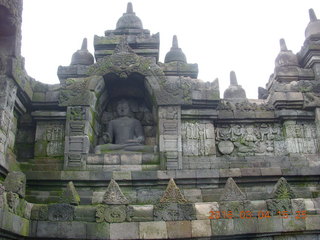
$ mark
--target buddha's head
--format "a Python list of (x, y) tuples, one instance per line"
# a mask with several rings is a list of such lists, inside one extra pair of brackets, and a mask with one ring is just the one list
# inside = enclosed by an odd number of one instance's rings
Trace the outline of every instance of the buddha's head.
[(122, 99), (118, 101), (116, 108), (117, 113), (119, 117), (130, 116), (131, 116), (131, 112), (129, 104), (127, 100), (123, 99)]

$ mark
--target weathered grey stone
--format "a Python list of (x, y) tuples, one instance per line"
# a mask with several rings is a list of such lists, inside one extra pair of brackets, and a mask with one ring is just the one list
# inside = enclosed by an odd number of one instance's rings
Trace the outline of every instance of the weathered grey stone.
[(110, 237), (110, 224), (105, 222), (101, 222), (103, 223), (86, 223), (86, 238), (89, 239), (97, 239), (102, 240), (111, 238)]
[(32, 208), (31, 213), (30, 219), (33, 220), (44, 221), (48, 220), (48, 206), (46, 205), (34, 204)]
[(80, 197), (77, 191), (76, 190), (74, 185), (72, 181), (70, 181), (67, 185), (66, 189), (63, 192), (61, 198), (61, 202), (73, 205), (79, 205), (80, 203)]
[(167, 203), (159, 203), (154, 206), (154, 220), (157, 221), (177, 221), (188, 220), (192, 220), (196, 219), (195, 209), (193, 204), (187, 204)]
[[(269, 233), (274, 232), (281, 232), (283, 231), (282, 220), (283, 219), (278, 216), (272, 216), (269, 218), (263, 218), (265, 217), (258, 218), (258, 228), (259, 232)], [(260, 216), (262, 216), (261, 214)]]
[(135, 222), (136, 221), (142, 222), (143, 221), (152, 221), (153, 219), (153, 210), (154, 206), (152, 205), (129, 205), (127, 208), (127, 220), (131, 222), (131, 221)]
[(106, 192), (103, 197), (103, 203), (108, 204), (128, 204), (129, 202), (122, 192), (119, 186), (114, 179), (111, 179), (111, 180), (106, 191)]
[(8, 207), (10, 212), (17, 214), (17, 211), (20, 203), (19, 196), (17, 193), (9, 192), (8, 191), (6, 195), (7, 205)]
[(191, 221), (175, 221), (171, 222), (166, 222), (167, 226), (168, 238), (171, 239), (187, 238), (191, 238), (192, 234), (191, 223)]
[(4, 186), (6, 190), (6, 191), (16, 193), (21, 197), (24, 198), (25, 196), (26, 181), (26, 177), (24, 173), (20, 172), (13, 171), (8, 174), (4, 182)]
[(74, 220), (77, 221), (91, 222), (95, 222), (96, 211), (96, 207), (92, 206), (77, 206), (76, 208), (75, 206), (74, 216)]
[(82, 236), (86, 236), (86, 224), (82, 222), (71, 221), (73, 222), (59, 222), (58, 225), (59, 238), (72, 239), (78, 239), (84, 237)]
[(23, 217), (27, 219), (30, 219), (31, 215), (32, 207), (33, 209), (33, 204), (28, 202), (24, 202), (26, 203), (25, 205), (25, 209), (23, 213)]
[(237, 185), (232, 178), (228, 178), (228, 179), (224, 188), (223, 194), (222, 195), (220, 199), (222, 201), (238, 201), (245, 200), (246, 198), (246, 196), (240, 189)]
[(288, 216), (288, 218), (283, 218), (283, 227), (284, 231), (301, 231), (306, 230), (306, 220), (304, 219), (297, 219), (295, 216), (291, 215), (293, 216)]
[(5, 204), (4, 193), (5, 193), (5, 189), (4, 185), (0, 183), (0, 208), (3, 208)]
[(241, 177), (241, 173), (240, 168), (231, 168), (229, 169), (220, 169), (219, 171), (220, 177)]
[(156, 222), (143, 222), (139, 223), (139, 237), (142, 239), (166, 239), (168, 238), (166, 222), (162, 221), (158, 221)]
[(207, 202), (205, 203), (195, 203), (194, 205), (196, 213), (196, 217), (198, 220), (205, 219), (209, 219), (209, 215), (210, 217), (211, 215), (210, 211), (219, 211), (219, 206), (217, 202)]
[(131, 173), (130, 171), (114, 171), (112, 177), (115, 180), (132, 180)]
[(308, 216), (305, 220), (306, 222), (306, 230), (318, 230), (320, 225), (320, 216), (318, 215), (312, 215)]
[(191, 221), (192, 235), (192, 237), (207, 237), (211, 236), (211, 229), (210, 220), (206, 219), (208, 220), (195, 220)]
[(113, 239), (139, 239), (139, 223), (114, 223), (110, 224), (110, 238)]
[(261, 175), (264, 176), (281, 176), (282, 174), (281, 168), (279, 167), (272, 167), (268, 168), (263, 168), (259, 169), (261, 170)]
[(121, 164), (124, 165), (138, 165), (142, 163), (142, 153), (135, 153), (133, 154), (121, 154), (120, 156), (121, 160)]
[(201, 191), (200, 189), (184, 189), (183, 192), (185, 197), (188, 202), (202, 202), (202, 198)]
[(258, 222), (257, 218), (248, 218), (250, 219), (245, 218), (241, 219), (242, 218), (235, 218), (234, 220), (233, 218), (234, 230), (237, 234), (241, 234), (256, 233), (258, 232)]
[(120, 159), (120, 155), (118, 154), (104, 154), (103, 157), (103, 163), (106, 165), (116, 165), (121, 163)]
[(48, 207), (48, 220), (51, 221), (72, 221), (74, 217), (74, 206), (69, 205), (69, 204), (62, 203), (60, 204), (50, 204)]
[(138, 203), (151, 204), (155, 204), (159, 202), (162, 197), (163, 194), (163, 190), (157, 189), (148, 188), (146, 189), (138, 189), (137, 192), (137, 197)]
[(210, 220), (211, 224), (211, 228), (212, 234), (213, 236), (220, 235), (232, 235), (236, 233), (234, 230), (234, 223), (233, 219), (220, 219), (216, 220)]

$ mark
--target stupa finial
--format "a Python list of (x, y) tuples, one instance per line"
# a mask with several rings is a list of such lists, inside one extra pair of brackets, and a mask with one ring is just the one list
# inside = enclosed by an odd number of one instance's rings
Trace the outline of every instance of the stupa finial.
[(280, 40), (280, 50), (283, 51), (288, 51), (285, 40), (282, 38)]
[(232, 85), (237, 86), (238, 84), (236, 75), (234, 71), (231, 71), (230, 74), (230, 85)]
[(311, 7), (309, 10), (309, 15), (311, 23), (312, 22), (314, 22), (318, 20), (314, 11)]
[(87, 50), (87, 38), (84, 38), (82, 43), (81, 50)]
[(133, 6), (131, 2), (128, 2), (127, 7), (127, 12), (125, 13), (129, 14), (132, 14), (133, 12)]
[(178, 48), (178, 40), (176, 35), (173, 36), (172, 44), (172, 48)]

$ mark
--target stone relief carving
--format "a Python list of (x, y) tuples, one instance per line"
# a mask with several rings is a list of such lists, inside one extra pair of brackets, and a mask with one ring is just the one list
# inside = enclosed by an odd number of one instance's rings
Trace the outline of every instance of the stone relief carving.
[(115, 223), (124, 222), (126, 218), (126, 207), (123, 205), (111, 206), (103, 205), (99, 205), (96, 209), (96, 222), (100, 223), (105, 221), (111, 223)]
[(215, 146), (214, 127), (212, 123), (189, 122), (182, 122), (182, 143), (183, 155), (188, 156), (204, 156), (211, 155), (215, 154)]
[(275, 151), (275, 143), (283, 141), (283, 135), (279, 124), (264, 123), (260, 124), (240, 124), (218, 125), (216, 129), (216, 139), (217, 145), (219, 152), (223, 155), (236, 155), (240, 156), (253, 155), (273, 155)]
[(284, 128), (286, 136), (286, 143), (288, 152), (293, 153), (298, 153), (311, 154), (316, 153), (317, 149), (318, 142), (317, 141), (316, 131), (316, 127), (314, 123), (313, 122), (303, 121), (286, 121), (285, 125), (284, 123)]
[(77, 121), (86, 120), (86, 109), (84, 107), (78, 106), (76, 107), (70, 107), (70, 120), (73, 121)]

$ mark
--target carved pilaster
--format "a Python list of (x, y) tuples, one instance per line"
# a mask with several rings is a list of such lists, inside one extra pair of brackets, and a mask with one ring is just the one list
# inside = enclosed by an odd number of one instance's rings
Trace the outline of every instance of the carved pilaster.
[(87, 156), (89, 152), (90, 146), (89, 136), (92, 134), (92, 130), (90, 126), (90, 121), (92, 118), (90, 110), (90, 107), (80, 106), (70, 106), (67, 110), (66, 137), (65, 135), (65, 159), (64, 168), (85, 168)]
[(159, 116), (159, 124), (160, 152), (166, 156), (167, 162), (167, 169), (182, 169), (182, 154), (181, 131), (181, 106), (163, 106), (159, 108), (158, 112)]

